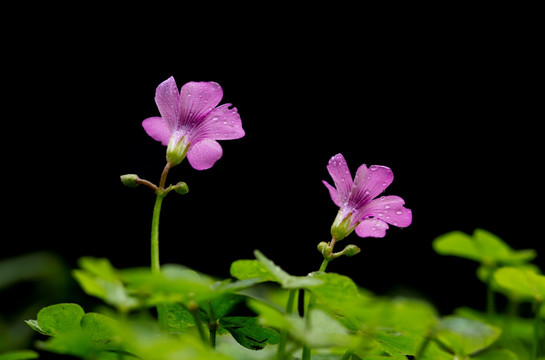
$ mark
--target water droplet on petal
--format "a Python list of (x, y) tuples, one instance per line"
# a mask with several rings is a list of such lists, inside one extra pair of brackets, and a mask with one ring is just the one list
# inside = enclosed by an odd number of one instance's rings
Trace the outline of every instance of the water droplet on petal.
[(401, 210), (399, 210), (397, 211), (396, 212), (397, 215), (402, 215), (403, 213), (403, 211)]
[(389, 209), (392, 207), (389, 205), (385, 205), (384, 209), (385, 207), (385, 209)]

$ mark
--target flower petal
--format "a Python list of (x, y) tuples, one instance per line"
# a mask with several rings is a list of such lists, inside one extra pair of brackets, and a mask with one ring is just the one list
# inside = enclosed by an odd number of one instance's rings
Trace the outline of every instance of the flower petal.
[(404, 207), (405, 202), (400, 196), (385, 196), (380, 198), (379, 198), (372, 201), (363, 207), (357, 215), (360, 219), (365, 217), (372, 216), (395, 226), (402, 227), (408, 227), (412, 222), (412, 211)]
[(342, 154), (337, 154), (330, 159), (327, 168), (329, 173), (334, 181), (336, 188), (338, 192), (338, 200), (339, 206), (345, 206), (348, 201), (352, 187), (353, 181), (347, 164)]
[(179, 127), (184, 127), (193, 128), (199, 125), (203, 118), (219, 104), (223, 96), (223, 91), (220, 85), (214, 82), (189, 82), (182, 86), (180, 93), (180, 100), (179, 104), (180, 108), (180, 122)]
[(357, 209), (362, 207), (384, 191), (392, 182), (394, 177), (390, 168), (383, 166), (373, 165), (367, 168), (365, 164), (359, 167), (356, 173), (350, 199)]
[(171, 137), (171, 132), (169, 128), (163, 118), (159, 117), (152, 117), (146, 119), (142, 122), (142, 126), (143, 126), (147, 134), (155, 140), (160, 141), (163, 145), (167, 146)]
[(177, 129), (179, 112), (179, 92), (175, 81), (173, 77), (171, 77), (160, 84), (156, 89), (155, 100), (160, 113), (171, 133)]
[(196, 141), (206, 138), (209, 138), (217, 140), (228, 140), (242, 138), (245, 134), (242, 125), (241, 119), (236, 108), (234, 107), (230, 109), (231, 104), (224, 104), (212, 110), (202, 121), (195, 131), (192, 138)]
[(389, 227), (387, 223), (377, 219), (365, 219), (357, 226), (355, 230), (357, 235), (361, 237), (371, 237), (380, 238), (385, 237), (386, 231)]
[(187, 155), (189, 161), (192, 167), (197, 170), (205, 170), (211, 168), (215, 163), (218, 160), (222, 157), (223, 152), (220, 144), (214, 140), (210, 139), (205, 139), (191, 145)]
[(322, 181), (323, 183), (328, 189), (332, 200), (337, 206), (341, 207), (341, 203), (339, 201), (339, 197), (338, 192), (335, 187), (331, 186), (330, 184), (325, 181)]

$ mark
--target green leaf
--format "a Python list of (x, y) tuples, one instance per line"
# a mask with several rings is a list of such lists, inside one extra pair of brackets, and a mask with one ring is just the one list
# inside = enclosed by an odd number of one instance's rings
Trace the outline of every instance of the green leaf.
[(470, 259), (470, 260), (481, 261), (482, 257), (477, 249), (473, 240), (469, 235), (459, 231), (454, 231), (442, 235), (436, 238), (433, 242), (433, 247), (436, 252), (441, 255), (450, 255)]
[(349, 277), (333, 273), (313, 273), (313, 278), (321, 281), (321, 285), (313, 286), (310, 290), (319, 300), (334, 310), (341, 311), (353, 305), (358, 299), (359, 295), (357, 287), (355, 283)]
[(348, 332), (347, 328), (342, 325), (339, 321), (329, 314), (317, 308), (312, 309), (308, 321), (295, 314), (285, 314), (274, 308), (257, 300), (250, 300), (247, 305), (258, 314), (260, 323), (274, 328), (280, 330), (287, 330), (292, 337), (313, 348), (322, 348), (336, 346), (351, 348), (362, 344), (362, 341)]
[[(224, 294), (212, 300), (211, 299), (209, 307), (213, 313), (215, 319), (220, 319), (227, 316), (233, 312), (239, 305), (245, 303), (247, 297), (242, 295), (236, 294)], [(208, 311), (205, 305), (204, 309)]]
[(282, 285), (283, 288), (288, 289), (293, 289), (308, 288), (316, 286), (323, 283), (319, 279), (308, 277), (293, 276), (289, 274), (282, 269), (273, 262), (267, 258), (260, 252), (257, 249), (254, 254), (260, 263), (263, 264), (270, 274), (270, 280), (277, 282)]
[(392, 332), (376, 331), (371, 335), (376, 342), (386, 346), (393, 351), (396, 351), (402, 354), (407, 355), (415, 355), (415, 348), (420, 339), (420, 338), (408, 334)]
[(457, 355), (462, 357), (467, 356), (481, 350), (485, 349), (495, 342), (501, 334), (501, 329), (485, 323), (476, 320), (459, 317), (451, 316), (442, 319), (438, 327), (436, 336), (439, 341)]
[(153, 274), (147, 269), (127, 269), (120, 272), (123, 280), (127, 283), (127, 290), (144, 298), (149, 298), (147, 305), (156, 305), (162, 303), (187, 303), (194, 300), (200, 303), (221, 294), (212, 289), (213, 280), (194, 271), (179, 267), (170, 266), (158, 274)]
[(264, 327), (258, 324), (256, 317), (225, 317), (220, 320), (220, 325), (230, 332), (234, 339), (241, 345), (249, 349), (256, 350), (262, 350), (267, 344), (277, 344), (279, 341), (279, 334), (271, 328)]
[(405, 356), (393, 346), (387, 343), (379, 342), (378, 341), (376, 342), (380, 349), (387, 353), (391, 356), (392, 359), (397, 360), (407, 360), (407, 357)]
[(88, 295), (94, 296), (115, 307), (123, 313), (140, 306), (139, 300), (129, 295), (119, 276), (117, 270), (113, 268), (109, 260), (103, 258), (99, 259), (90, 257), (84, 257), (79, 259), (79, 264), (83, 270), (77, 269), (72, 272), (73, 276)]
[(80, 322), (84, 315), (84, 310), (77, 304), (64, 303), (49, 306), (40, 310), (37, 316), (37, 323), (40, 329), (47, 335), (55, 336), (80, 330)]
[(86, 313), (81, 320), (80, 324), (83, 331), (89, 338), (92, 342), (97, 343), (111, 343), (115, 336), (115, 330), (117, 326), (117, 321), (107, 316), (101, 314), (95, 313)]
[(233, 262), (230, 269), (230, 274), (235, 278), (241, 280), (245, 280), (254, 278), (258, 278), (262, 281), (269, 281), (274, 280), (274, 277), (265, 266), (264, 264), (257, 260), (238, 260)]
[(48, 335), (39, 325), (37, 321), (38, 320), (25, 320), (25, 323), (35, 331), (36, 331), (44, 335)]
[(545, 276), (538, 274), (531, 270), (511, 267), (506, 267), (498, 269), (494, 274), (494, 279), (499, 286), (516, 295), (522, 299), (535, 301), (536, 302), (541, 302), (545, 300)]
[(436, 238), (433, 243), (433, 247), (436, 252), (442, 255), (449, 255), (456, 256), (480, 262), (488, 266), (507, 265), (516, 265), (525, 263), (535, 258), (536, 254), (535, 250), (522, 250), (518, 251), (514, 250), (500, 238), (493, 234), (483, 229), (476, 229), (471, 236), (459, 231), (455, 231), (447, 233)]
[(519, 360), (518, 356), (510, 350), (506, 349), (499, 349), (497, 350), (487, 351), (484, 353), (474, 357), (471, 358), (474, 360)]
[(167, 314), (167, 324), (170, 332), (179, 332), (183, 333), (189, 328), (194, 327), (195, 323), (194, 317), (189, 310), (187, 310), (182, 304), (177, 303), (173, 304), (166, 304)]
[(96, 276), (104, 280), (109, 281), (115, 281), (119, 279), (115, 269), (107, 258), (82, 257), (78, 261), (79, 266), (83, 269)]
[(7, 352), (0, 354), (0, 360), (20, 360), (35, 359), (39, 358), (39, 354), (34, 351), (30, 350), (20, 350), (18, 351), (13, 351)]

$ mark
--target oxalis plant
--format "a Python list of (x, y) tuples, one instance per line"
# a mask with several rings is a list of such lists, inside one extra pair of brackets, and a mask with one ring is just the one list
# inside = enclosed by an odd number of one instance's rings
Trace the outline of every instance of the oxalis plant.
[[(390, 226), (407, 227), (412, 223), (412, 214), (401, 197), (393, 195), (380, 196), (393, 181), (393, 171), (385, 166), (360, 166), (353, 176), (342, 154), (330, 158), (327, 169), (334, 183), (323, 182), (339, 212), (332, 222), (331, 231), (317, 247), (324, 260), (307, 276), (290, 275), (257, 249), (254, 259), (234, 260), (230, 269), (231, 279), (218, 279), (180, 265), (161, 265), (159, 254), (159, 222), (163, 200), (172, 192), (184, 195), (189, 191), (185, 182), (167, 185), (169, 171), (186, 159), (195, 170), (210, 169), (222, 156), (222, 147), (217, 141), (237, 139), (245, 135), (237, 109), (230, 104), (218, 105), (222, 98), (222, 88), (214, 82), (189, 82), (179, 90), (172, 76), (157, 87), (155, 99), (160, 115), (143, 120), (145, 132), (166, 147), (166, 164), (158, 185), (132, 174), (120, 176), (124, 185), (133, 188), (143, 185), (156, 195), (151, 232), (151, 268), (116, 269), (106, 258), (82, 257), (72, 275), (88, 295), (100, 298), (106, 305), (95, 313), (73, 303), (56, 304), (44, 308), (27, 324), (42, 335), (35, 345), (37, 349), (87, 359), (108, 360), (129, 359), (240, 360), (253, 359), (376, 360), (383, 359), (454, 360), (531, 360), (544, 359), (545, 277), (532, 262), (537, 253), (532, 250), (514, 250), (494, 234), (478, 228), (472, 235), (453, 231), (434, 240), (433, 245), (438, 254), (468, 259), (479, 264), (475, 275), (484, 282), (482, 295), (487, 297), (487, 312), (462, 307), (449, 316), (440, 316), (432, 304), (418, 299), (378, 296), (357, 286), (349, 276), (328, 272), (328, 264), (333, 260), (357, 255), (361, 250), (354, 244), (340, 246), (353, 233), (360, 237), (383, 238)], [(0, 354), (0, 359), (29, 359), (39, 357), (33, 349)], [(497, 307), (496, 301), (501, 295), (508, 304), (501, 312)]]

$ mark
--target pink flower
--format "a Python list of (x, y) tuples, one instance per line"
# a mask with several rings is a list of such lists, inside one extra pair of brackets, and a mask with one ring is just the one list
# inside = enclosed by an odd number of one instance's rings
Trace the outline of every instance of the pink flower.
[(410, 225), (412, 221), (412, 212), (403, 206), (405, 201), (397, 196), (385, 196), (374, 199), (381, 193), (393, 182), (393, 173), (389, 167), (373, 165), (367, 168), (365, 164), (359, 167), (353, 180), (346, 162), (342, 154), (337, 154), (330, 159), (327, 168), (334, 182), (335, 188), (323, 180), (324, 185), (328, 188), (333, 201), (340, 209), (332, 227), (332, 234), (337, 240), (341, 240), (355, 229), (357, 235), (361, 237), (384, 237), (389, 224), (400, 227), (405, 227)]
[(214, 82), (190, 82), (182, 86), (179, 92), (173, 76), (159, 85), (156, 90), (155, 101), (159, 110), (161, 117), (153, 117), (145, 119), (142, 124), (147, 134), (164, 145), (168, 145), (167, 152), (167, 159), (173, 166), (178, 164), (187, 156), (192, 167), (198, 170), (210, 169), (222, 155), (221, 145), (215, 140), (228, 140), (241, 138), (246, 134), (242, 128), (241, 120), (236, 108), (230, 108), (231, 104), (225, 104), (217, 107), (222, 98), (223, 94), (221, 86)]

